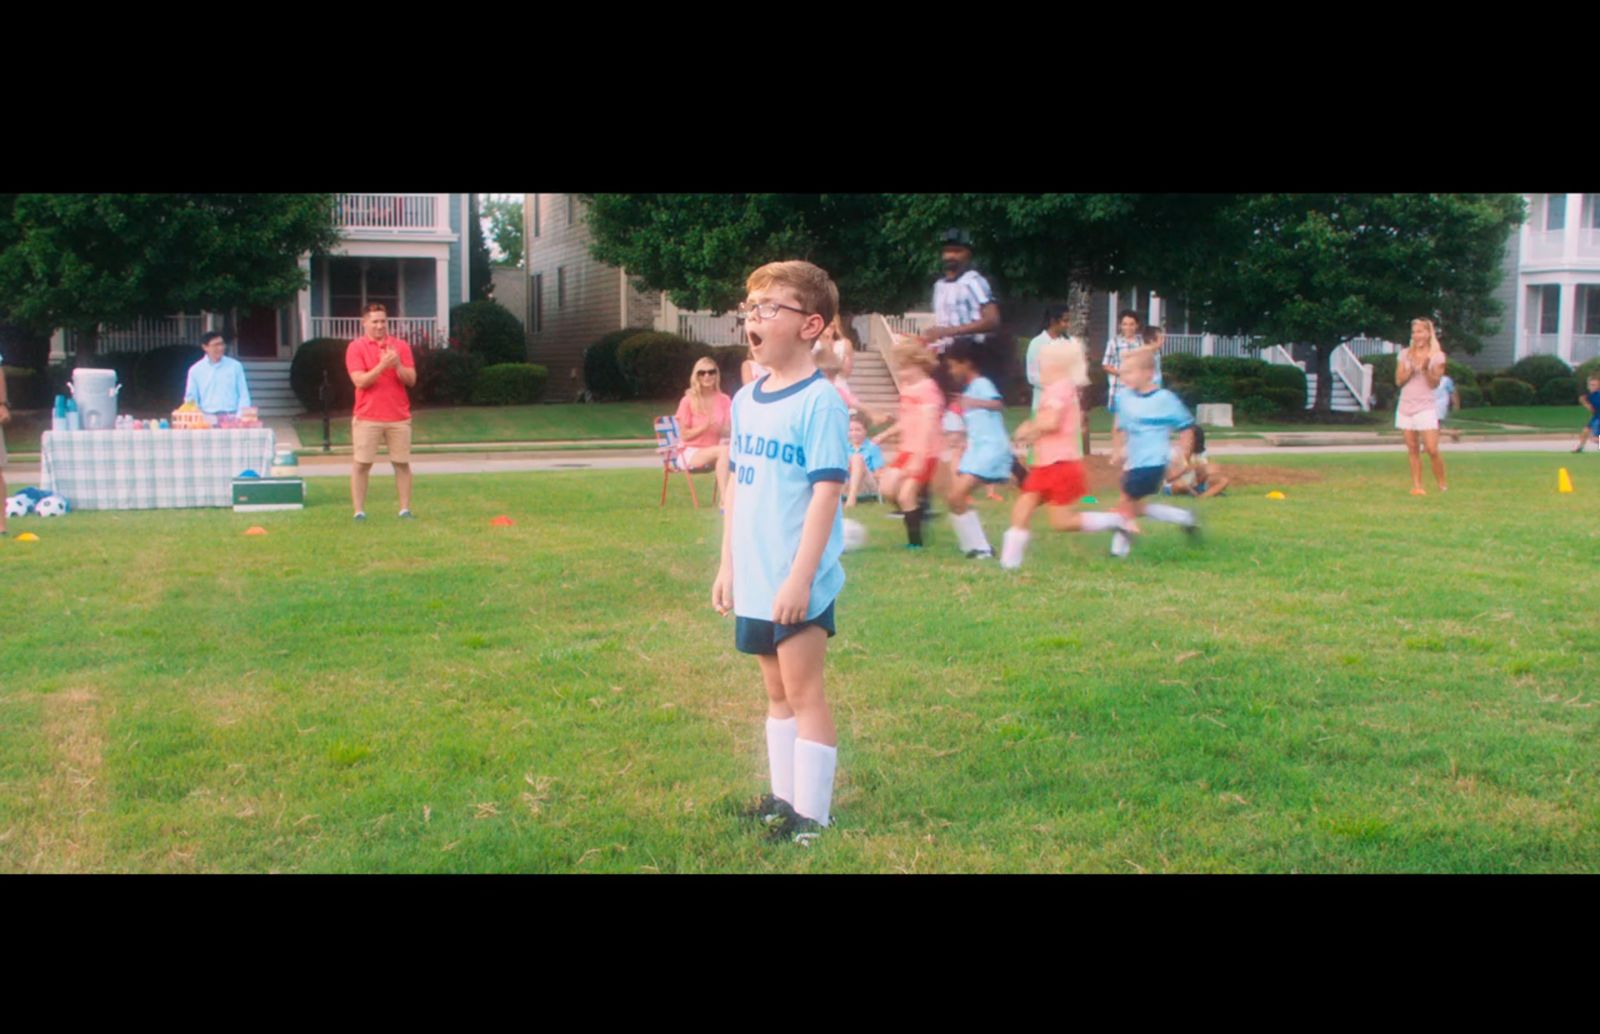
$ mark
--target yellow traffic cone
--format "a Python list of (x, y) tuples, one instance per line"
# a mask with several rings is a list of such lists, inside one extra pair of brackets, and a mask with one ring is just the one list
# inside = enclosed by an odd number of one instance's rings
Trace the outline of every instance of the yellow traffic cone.
[(1568, 470), (1564, 467), (1559, 469), (1558, 478), (1558, 492), (1561, 494), (1569, 494), (1574, 491), (1571, 479)]

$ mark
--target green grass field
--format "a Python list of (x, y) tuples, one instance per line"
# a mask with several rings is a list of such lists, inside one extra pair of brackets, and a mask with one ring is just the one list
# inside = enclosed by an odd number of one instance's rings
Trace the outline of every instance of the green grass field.
[(1547, 431), (1571, 431), (1575, 440), (1578, 431), (1588, 419), (1590, 415), (1582, 405), (1565, 406), (1528, 406), (1480, 407), (1462, 410), (1452, 415), (1451, 420), (1458, 422), (1464, 427), (1471, 423), (1500, 423), (1535, 427)]
[[(1450, 455), (1452, 492), (1413, 500), (1401, 456), (1294, 457), (1295, 469), (1204, 504), (1204, 546), (1158, 525), (1127, 562), (1104, 557), (1107, 538), (1037, 535), (1024, 570), (1012, 574), (957, 556), (945, 521), (933, 522), (929, 551), (907, 556), (898, 525), (864, 507), (869, 545), (850, 555), (827, 681), (841, 735), (835, 827), (812, 849), (764, 843), (732, 813), (764, 788), (763, 697), (754, 661), (733, 651), (732, 624), (707, 606), (720, 534), (715, 510), (690, 510), (680, 484), (663, 510), (653, 470), (419, 478), (415, 524), (392, 519), (392, 480), (375, 477), (368, 524), (350, 522), (343, 479), (313, 479), (305, 512), (238, 515), (225, 511), (92, 513), (15, 520), (0, 550), (7, 605), (0, 663), (0, 872), (1591, 872), (1600, 866), (1600, 725), (1588, 681), (1594, 654), (1582, 583), (1600, 543), (1592, 512), (1600, 471), (1573, 466), (1577, 494), (1556, 494), (1557, 456)], [(997, 542), (1005, 518), (989, 503), (983, 521)]]

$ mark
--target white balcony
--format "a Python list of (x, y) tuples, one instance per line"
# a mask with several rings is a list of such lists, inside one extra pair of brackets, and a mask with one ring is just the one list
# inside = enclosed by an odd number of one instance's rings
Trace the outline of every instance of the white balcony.
[(335, 195), (335, 225), (348, 236), (379, 238), (405, 236), (449, 234), (449, 194), (380, 194), (347, 193)]
[(1580, 335), (1573, 335), (1571, 364), (1575, 367), (1600, 355), (1600, 335)]
[(1526, 338), (1527, 346), (1526, 355), (1559, 355), (1559, 334), (1539, 334), (1529, 333)]
[[(390, 336), (398, 338), (415, 347), (448, 347), (444, 330), (440, 320), (434, 317), (390, 317), (388, 321), (388, 332)], [(312, 336), (352, 340), (363, 335), (362, 320), (358, 317), (313, 317), (310, 322)]]

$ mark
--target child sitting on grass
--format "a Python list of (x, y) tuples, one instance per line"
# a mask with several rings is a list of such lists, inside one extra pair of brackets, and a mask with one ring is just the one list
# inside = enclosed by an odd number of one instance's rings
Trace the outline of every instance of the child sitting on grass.
[(858, 501), (858, 495), (864, 490), (868, 496), (876, 499), (879, 495), (877, 472), (883, 468), (885, 462), (881, 451), (878, 446), (868, 439), (866, 422), (860, 415), (852, 415), (850, 422), (849, 437), (851, 445), (850, 452), (850, 478), (845, 508), (854, 507)]
[(1222, 493), (1231, 481), (1222, 472), (1222, 468), (1208, 461), (1203, 428), (1197, 422), (1192, 429), (1192, 437), (1186, 444), (1183, 435), (1172, 449), (1172, 460), (1167, 472), (1167, 482), (1162, 494), (1173, 495), (1190, 495), (1200, 498), (1212, 498)]

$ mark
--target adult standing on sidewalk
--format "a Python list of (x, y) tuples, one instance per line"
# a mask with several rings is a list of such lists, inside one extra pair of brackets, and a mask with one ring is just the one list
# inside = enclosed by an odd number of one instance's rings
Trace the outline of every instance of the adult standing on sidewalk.
[(376, 462), (379, 443), (384, 443), (395, 473), (400, 519), (412, 519), (411, 504), (412, 477), (410, 454), (412, 431), (408, 388), (416, 384), (416, 371), (410, 344), (387, 334), (388, 315), (383, 304), (368, 304), (363, 317), (364, 335), (350, 342), (346, 354), (346, 365), (355, 387), (355, 406), (352, 421), (353, 461), (351, 479), (351, 492), (355, 520), (366, 520), (364, 507), (371, 469)]

